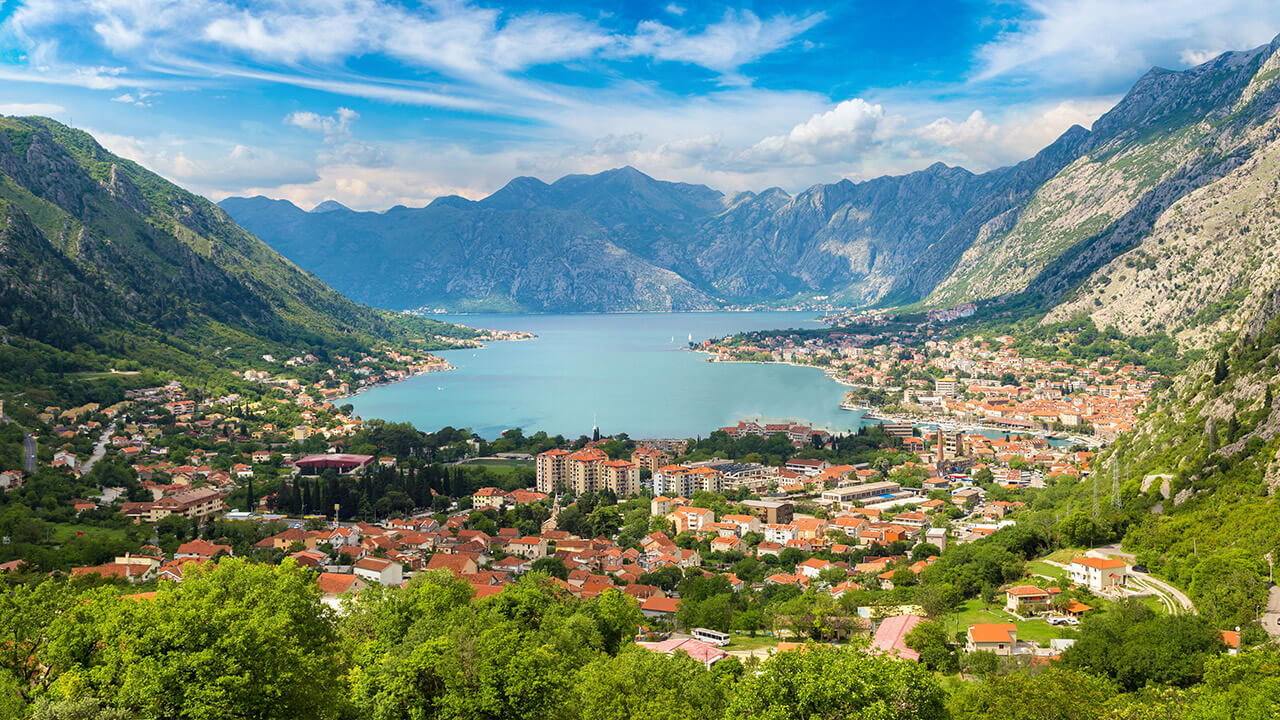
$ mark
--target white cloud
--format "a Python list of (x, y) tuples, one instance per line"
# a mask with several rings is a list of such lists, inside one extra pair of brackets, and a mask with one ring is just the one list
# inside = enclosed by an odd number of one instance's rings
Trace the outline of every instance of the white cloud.
[(669, 3), (664, 9), (665, 13), (678, 17), (683, 16), (687, 10), (682, 6), (675, 3)]
[(1172, 67), (1198, 64), (1216, 55), (1219, 49), (1247, 49), (1270, 42), (1280, 26), (1280, 4), (1270, 0), (1221, 0), (1209, 3), (1194, 0), (1022, 0), (1032, 18), (1016, 25), (979, 50), (974, 81), (1021, 79), (1044, 87), (1079, 86), (1102, 88), (1128, 82), (1153, 65)]
[(124, 93), (111, 98), (111, 101), (143, 107), (150, 107), (151, 103), (147, 99), (158, 94), (147, 90), (138, 89), (131, 93)]
[(771, 162), (807, 165), (827, 164), (835, 161), (852, 159), (874, 145), (887, 140), (889, 131), (899, 122), (897, 118), (889, 118), (881, 105), (869, 103), (860, 98), (854, 98), (840, 103), (830, 110), (815, 114), (806, 121), (795, 126), (786, 134), (767, 137), (759, 141), (744, 154), (745, 159), (755, 162)]
[(6, 115), (19, 116), (39, 115), (48, 116), (61, 114), (66, 110), (63, 106), (51, 103), (0, 103), (0, 114)]
[(735, 79), (739, 68), (788, 45), (797, 37), (825, 19), (825, 13), (815, 13), (800, 17), (781, 15), (762, 20), (749, 10), (734, 11), (730, 9), (720, 21), (693, 32), (668, 26), (657, 21), (641, 21), (634, 36), (627, 43), (623, 53), (656, 58), (661, 61), (684, 62), (717, 71)]
[(313, 112), (301, 111), (291, 113), (284, 118), (284, 123), (308, 130), (321, 132), (325, 137), (349, 135), (351, 123), (359, 117), (358, 113), (346, 107), (338, 107), (332, 116), (323, 116)]
[(86, 128), (108, 151), (135, 162), (192, 190), (205, 194), (217, 194), (217, 188), (229, 186), (266, 185), (313, 182), (317, 177), (313, 166), (282, 156), (270, 149), (249, 147), (241, 144), (229, 146), (190, 142), (185, 139), (160, 138), (142, 138)]

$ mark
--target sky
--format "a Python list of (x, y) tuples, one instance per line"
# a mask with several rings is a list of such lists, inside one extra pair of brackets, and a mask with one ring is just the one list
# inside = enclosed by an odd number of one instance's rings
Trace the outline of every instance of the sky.
[(366, 0), (0, 0), (0, 114), (51, 116), (94, 134), (105, 147), (216, 201), (235, 194), (289, 199), (305, 209), (331, 198), (358, 210), (425, 205), (437, 196), (456, 194), (477, 200), (522, 174), (546, 179), (631, 165), (659, 179), (703, 183), (726, 192), (779, 187), (793, 193), (813, 184), (915, 171), (938, 161), (978, 172), (1027, 159), (1075, 123), (1087, 127), (1152, 66), (1183, 70), (1228, 50), (1257, 47), (1280, 33), (1280, 3), (1273, 0), (952, 0), (851, 0), (697, 3), (688, 0), (564, 3)]

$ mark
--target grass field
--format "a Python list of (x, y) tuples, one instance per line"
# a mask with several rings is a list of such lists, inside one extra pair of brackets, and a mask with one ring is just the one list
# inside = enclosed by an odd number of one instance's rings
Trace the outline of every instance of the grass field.
[(530, 461), (499, 459), (484, 459), (469, 462), (462, 465), (462, 467), (483, 467), (498, 473), (510, 473), (520, 469), (524, 469), (535, 470), (535, 463)]
[(959, 613), (948, 618), (945, 625), (949, 633), (964, 632), (971, 624), (990, 623), (1014, 623), (1018, 628), (1018, 639), (1046, 644), (1051, 639), (1070, 637), (1072, 631), (1064, 627), (1051, 626), (1043, 620), (1018, 621), (1003, 610), (1003, 606), (992, 604), (989, 609), (978, 597), (966, 602)]
[(1048, 560), (1065, 564), (1068, 564), (1074, 557), (1085, 554), (1086, 550), (1078, 548), (1065, 548), (1052, 552), (1041, 560)]
[(101, 538), (116, 541), (126, 539), (126, 533), (124, 529), (116, 528), (106, 528), (66, 523), (49, 524), (49, 542), (56, 544), (61, 544), (76, 536), (76, 532), (82, 532), (88, 539)]
[(1061, 580), (1067, 576), (1067, 570), (1057, 567), (1041, 560), (1026, 562), (1026, 572), (1037, 575), (1052, 577)]
[(775, 647), (779, 641), (779, 638), (770, 636), (760, 636), (752, 637), (745, 635), (740, 635), (734, 634), (729, 645), (722, 648), (727, 651), (742, 650), (755, 650), (771, 648)]

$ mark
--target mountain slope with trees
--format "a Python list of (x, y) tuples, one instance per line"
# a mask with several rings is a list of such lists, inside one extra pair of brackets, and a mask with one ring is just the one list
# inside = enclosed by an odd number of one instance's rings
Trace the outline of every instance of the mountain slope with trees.
[(349, 301), (239, 227), (217, 206), (104, 149), (87, 134), (44, 118), (0, 118), (0, 355), (5, 375), (29, 383), (34, 373), (150, 366), (178, 372), (251, 360), (266, 352), (282, 354), (347, 351), (377, 342), (444, 335), (470, 337), (469, 329), (365, 307)]

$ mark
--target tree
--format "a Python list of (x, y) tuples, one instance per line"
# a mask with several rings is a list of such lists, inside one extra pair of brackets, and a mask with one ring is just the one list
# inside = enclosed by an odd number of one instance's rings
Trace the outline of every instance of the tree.
[(1119, 604), (1106, 614), (1087, 617), (1080, 626), (1076, 643), (1063, 653), (1062, 662), (1069, 667), (1112, 678), (1127, 690), (1135, 690), (1151, 683), (1187, 687), (1199, 681), (1206, 661), (1225, 648), (1217, 630), (1201, 616), (1191, 615), (1164, 616), (1133, 599)]
[(536, 559), (530, 567), (531, 572), (540, 572), (564, 580), (568, 579), (569, 572), (561, 558), (552, 556)]
[(943, 692), (936, 680), (923, 666), (881, 656), (872, 656), (855, 647), (838, 648), (811, 644), (802, 652), (780, 653), (766, 661), (756, 675), (747, 677), (737, 688), (724, 716), (728, 720), (764, 720), (879, 717), (906, 720), (940, 720), (947, 717)]
[(938, 619), (954, 611), (963, 600), (961, 593), (954, 585), (944, 582), (928, 582), (919, 586), (916, 592), (916, 600), (929, 618)]
[(989, 676), (982, 682), (966, 686), (956, 697), (954, 707), (958, 711), (955, 715), (971, 720), (1099, 720), (1112, 717), (1108, 703), (1116, 694), (1116, 688), (1110, 681), (1078, 671), (1059, 667), (1053, 667), (1039, 674), (1016, 673), (1005, 676)]
[(912, 559), (917, 561), (926, 559), (940, 555), (941, 551), (937, 546), (931, 543), (921, 542), (912, 549)]
[(1213, 383), (1217, 385), (1221, 384), (1226, 378), (1228, 374), (1227, 353), (1225, 348), (1219, 356), (1215, 364), (1213, 374)]
[(731, 686), (727, 679), (705, 670), (700, 663), (681, 653), (671, 658), (637, 648), (610, 658), (600, 658), (582, 668), (573, 685), (574, 716), (594, 720), (674, 720), (678, 718), (693, 720), (717, 720), (722, 716)]
[(189, 566), (181, 584), (162, 584), (155, 599), (137, 601), (101, 591), (87, 595), (51, 624), (52, 643), (45, 662), (61, 670), (60, 684), (77, 688), (113, 707), (126, 707), (148, 717), (334, 717), (341, 706), (339, 667), (333, 662), (338, 639), (312, 574), (287, 558), (281, 566), (254, 564), (232, 558), (204, 568)]
[(986, 650), (978, 650), (963, 655), (960, 660), (960, 668), (962, 672), (970, 676), (987, 677), (995, 673), (1000, 664), (1000, 658), (993, 652)]
[(947, 632), (941, 624), (929, 621), (921, 621), (903, 638), (906, 645), (920, 654), (920, 660), (930, 669), (949, 674), (958, 671), (958, 659), (954, 650), (950, 647)]

